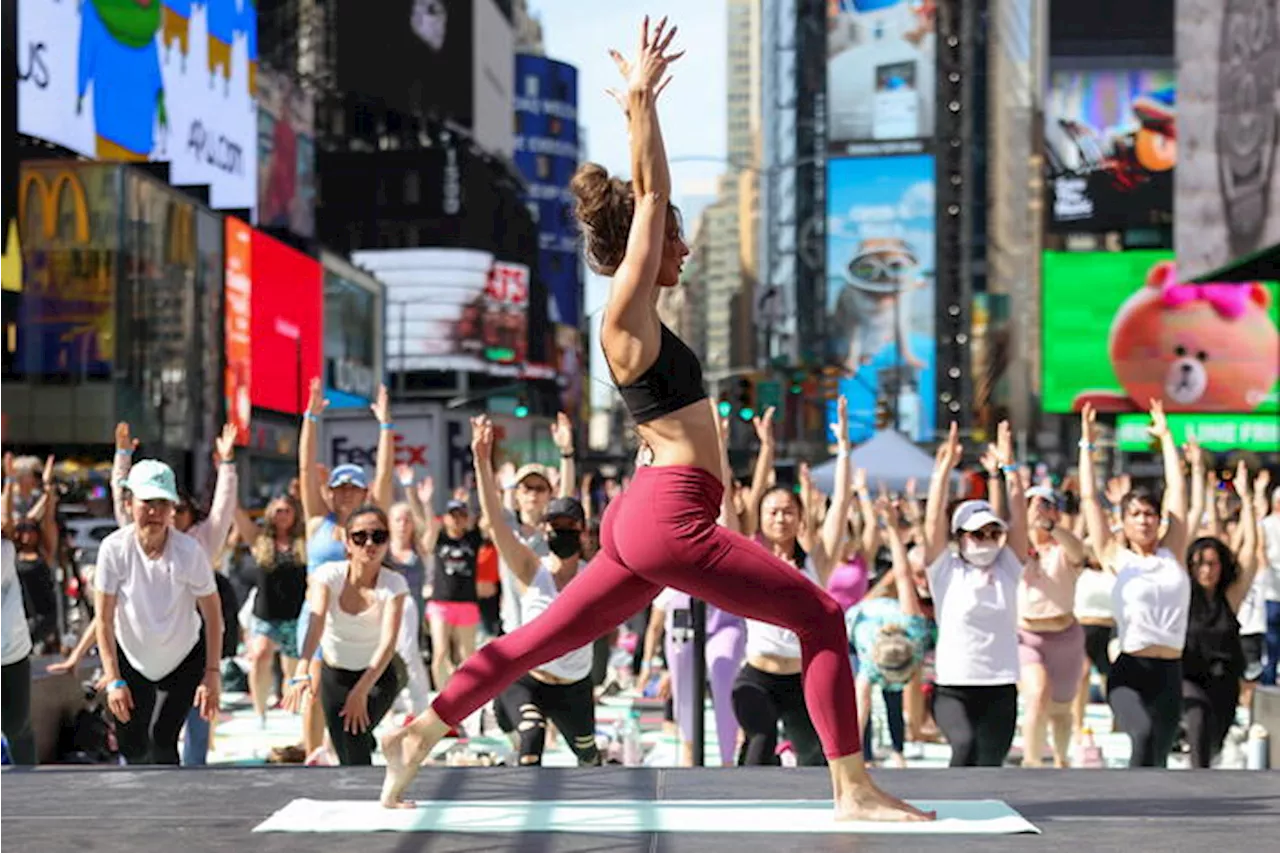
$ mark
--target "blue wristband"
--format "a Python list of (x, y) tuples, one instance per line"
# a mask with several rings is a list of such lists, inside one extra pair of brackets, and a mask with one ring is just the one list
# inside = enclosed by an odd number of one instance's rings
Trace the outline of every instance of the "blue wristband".
[(134, 451), (130, 449), (116, 448), (116, 454), (120, 456), (132, 456)]
[(1001, 471), (1006, 474), (1017, 473), (1019, 469), (1017, 465), (1012, 464), (1001, 466)]
[(394, 422), (388, 422), (386, 423), (381, 423), (379, 426), (381, 430), (391, 430), (395, 428)]
[(307, 411), (304, 415), (305, 420), (315, 423), (315, 422), (319, 422), (317, 416)]
[(111, 682), (106, 686), (108, 691), (127, 687), (128, 686), (126, 681), (122, 679), (118, 679)]

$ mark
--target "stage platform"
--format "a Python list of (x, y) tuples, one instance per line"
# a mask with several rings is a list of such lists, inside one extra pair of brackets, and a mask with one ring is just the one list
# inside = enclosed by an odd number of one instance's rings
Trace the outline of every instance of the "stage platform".
[[(152, 769), (51, 767), (28, 771), (7, 769), (0, 776), (0, 828), (6, 849), (34, 853), (92, 850), (104, 853), (242, 853), (246, 850), (383, 853), (415, 851), (602, 851), (698, 851), (912, 851), (959, 853), (969, 851), (1035, 850), (1056, 853), (1111, 849), (1130, 851), (1271, 850), (1280, 834), (1280, 772), (972, 769), (881, 771), (876, 776), (891, 792), (909, 799), (948, 800), (1002, 799), (1042, 831), (1042, 835), (916, 836), (794, 835), (785, 832), (705, 834), (500, 834), (356, 833), (340, 834), (252, 833), (254, 827), (295, 799), (372, 800), (383, 776), (378, 768), (262, 768)], [(725, 769), (531, 769), (427, 767), (408, 793), (419, 800), (816, 800), (829, 796), (828, 774), (824, 769), (741, 768)]]

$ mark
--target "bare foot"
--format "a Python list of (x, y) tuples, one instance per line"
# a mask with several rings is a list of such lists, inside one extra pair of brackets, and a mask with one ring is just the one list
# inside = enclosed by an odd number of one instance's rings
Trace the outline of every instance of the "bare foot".
[(871, 781), (867, 781), (848, 790), (836, 804), (836, 821), (916, 822), (936, 820), (937, 814), (933, 811), (925, 812), (897, 798), (880, 791)]
[(885, 766), (900, 769), (905, 769), (907, 765), (906, 759), (902, 753), (895, 752), (890, 755), (888, 762)]
[(387, 762), (386, 773), (380, 796), (380, 803), (384, 808), (395, 809), (405, 809), (416, 808), (416, 803), (403, 799), (403, 793), (416, 776), (421, 766), (424, 751), (422, 747), (422, 738), (413, 734), (408, 728), (402, 728), (383, 736), (381, 743), (381, 749)]

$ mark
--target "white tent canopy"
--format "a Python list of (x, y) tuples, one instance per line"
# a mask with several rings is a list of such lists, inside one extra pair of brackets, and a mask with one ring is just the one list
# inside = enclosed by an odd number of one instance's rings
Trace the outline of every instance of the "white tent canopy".
[[(866, 469), (868, 485), (874, 495), (882, 482), (891, 492), (904, 492), (907, 480), (915, 478), (917, 482), (917, 494), (922, 497), (926, 495), (934, 464), (934, 457), (919, 448), (899, 432), (888, 430), (877, 432), (874, 436), (853, 450), (850, 455), (850, 464), (853, 469)], [(837, 459), (833, 458), (811, 469), (813, 480), (818, 489), (829, 495), (833, 492)]]

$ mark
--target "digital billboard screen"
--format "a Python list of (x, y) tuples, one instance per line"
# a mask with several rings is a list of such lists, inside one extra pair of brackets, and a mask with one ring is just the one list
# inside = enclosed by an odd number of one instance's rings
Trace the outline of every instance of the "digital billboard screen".
[(1176, 8), (1176, 48), (1179, 59), (1181, 157), (1176, 176), (1176, 208), (1175, 245), (1179, 266), (1190, 276), (1200, 277), (1242, 257), (1280, 243), (1280, 100), (1280, 5), (1253, 0), (1178, 0)]
[[(850, 438), (856, 442), (869, 438), (875, 431), (877, 402), (884, 401), (899, 414), (899, 429), (915, 441), (931, 440), (935, 432), (936, 408), (935, 283), (935, 159), (929, 155), (832, 159), (827, 165), (827, 361), (844, 369), (839, 392), (849, 400)], [(828, 401), (833, 411), (828, 423), (834, 423), (834, 401)]]
[(1114, 230), (1168, 224), (1172, 217), (1174, 172), (1178, 155), (1176, 116), (1176, 74), (1171, 70), (1053, 71), (1045, 108), (1045, 148), (1049, 226), (1056, 231)]
[(237, 444), (244, 446), (249, 442), (253, 403), (251, 398), (252, 386), (252, 229), (246, 223), (228, 216), (225, 221), (224, 274), (224, 395), (228, 422), (234, 425), (237, 431)]
[(314, 236), (316, 183), (314, 129), (314, 104), (308, 94), (287, 75), (268, 69), (263, 69), (258, 75), (258, 226), (266, 228), (284, 228), (306, 238)]
[(538, 271), (549, 290), (549, 321), (575, 327), (579, 326), (583, 281), (580, 243), (569, 184), (579, 164), (579, 139), (577, 119), (578, 81), (576, 67), (542, 57), (522, 54), (516, 57), (515, 110), (516, 114), (515, 161), (527, 183), (526, 201), (535, 215), (539, 236)]
[(321, 373), (323, 299), (321, 266), (317, 261), (256, 230), (252, 232), (251, 343), (252, 379), (251, 399), (254, 406), (288, 414), (300, 414), (305, 408), (310, 382)]
[(353, 269), (333, 256), (326, 254), (324, 258), (324, 351), (326, 395), (332, 408), (365, 408), (375, 399), (382, 376), (383, 290), (376, 280)]
[(104, 0), (19, 0), (19, 131), (60, 145), (94, 159), (110, 161), (168, 161), (174, 185), (209, 185), (212, 207), (253, 209), (257, 203), (257, 118), (256, 113), (257, 5), (249, 0), (169, 0), (147, 3), (123, 3)]
[(1102, 412), (1146, 412), (1151, 399), (1161, 399), (1169, 412), (1259, 413), (1279, 411), (1280, 379), (1280, 287), (1272, 283), (1194, 285), (1181, 281), (1169, 251), (1131, 251), (1123, 252), (1046, 252), (1043, 257), (1042, 310), (1043, 408), (1050, 413), (1077, 412), (1086, 401)]
[(376, 2), (345, 2), (334, 4), (336, 19), (338, 85), (344, 90), (391, 110), (432, 114), (448, 118), (468, 128), (473, 124), (473, 49), (474, 25), (472, 0), (380, 0)]
[(934, 133), (936, 27), (936, 4), (930, 0), (829, 0), (827, 18), (827, 80), (828, 140), (833, 154), (851, 153), (850, 143), (931, 138)]
[(522, 365), (527, 358), (530, 269), (525, 265), (501, 261), (489, 252), (465, 249), (389, 249), (352, 252), (352, 261), (375, 275), (386, 287), (387, 310), (388, 366), (390, 370), (474, 370), (483, 372), (495, 365)]

